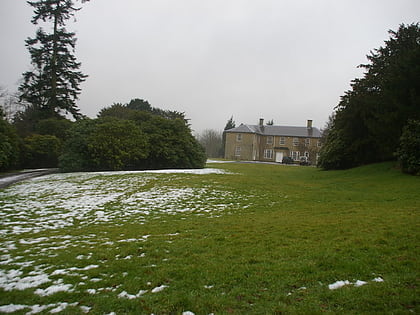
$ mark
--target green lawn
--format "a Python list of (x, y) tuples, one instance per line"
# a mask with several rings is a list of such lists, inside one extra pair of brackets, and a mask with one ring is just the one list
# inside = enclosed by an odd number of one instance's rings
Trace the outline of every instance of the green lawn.
[[(60, 310), (62, 314), (179, 314), (188, 311), (198, 314), (402, 314), (419, 313), (419, 238), (420, 178), (402, 174), (389, 163), (377, 164), (344, 171), (322, 171), (316, 168), (276, 165), (227, 163), (208, 166), (225, 170), (224, 174), (188, 174), (122, 173), (100, 174), (55, 174), (16, 184), (0, 191), (0, 312), (16, 310), (13, 315)], [(346, 279), (348, 285), (332, 290), (328, 286)], [(367, 282), (361, 286), (355, 286), (357, 280)]]

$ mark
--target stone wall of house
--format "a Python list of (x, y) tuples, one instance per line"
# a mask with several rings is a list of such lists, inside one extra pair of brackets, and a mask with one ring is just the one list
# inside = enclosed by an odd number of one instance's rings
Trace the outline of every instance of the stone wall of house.
[(319, 143), (320, 139), (312, 137), (271, 136), (254, 134), (252, 133), (237, 133), (231, 132), (226, 134), (225, 159), (238, 160), (275, 161), (280, 162), (282, 157), (289, 156), (298, 161), (301, 156), (307, 156), (309, 160), (312, 164), (316, 164), (317, 155), (320, 148)]
[(225, 158), (235, 160), (253, 160), (259, 157), (254, 155), (258, 150), (257, 135), (250, 133), (226, 133)]

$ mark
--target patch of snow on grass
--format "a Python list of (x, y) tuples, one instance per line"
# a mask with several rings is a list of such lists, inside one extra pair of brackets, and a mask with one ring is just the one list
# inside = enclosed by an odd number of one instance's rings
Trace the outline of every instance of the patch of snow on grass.
[(63, 303), (58, 303), (58, 306), (53, 309), (50, 310), (50, 313), (58, 313), (64, 310), (69, 306), (76, 306), (78, 304), (77, 302), (73, 303), (61, 302)]
[[(345, 281), (336, 281), (335, 283), (328, 285), (329, 289), (332, 290), (338, 289), (343, 287), (344, 286), (353, 284), (356, 287), (360, 287), (369, 283), (366, 281), (358, 280), (353, 283), (347, 280), (343, 280)], [(385, 281), (381, 278), (379, 277), (376, 278), (371, 281), (376, 282), (381, 282)]]
[(345, 281), (336, 281), (335, 283), (328, 285), (329, 289), (332, 290), (338, 289), (346, 285), (350, 285), (350, 282), (347, 280), (343, 280)]
[(67, 270), (63, 269), (59, 269), (55, 270), (55, 271), (50, 274), (52, 275), (67, 275), (70, 273)]
[(122, 292), (118, 294), (118, 298), (134, 299), (138, 297), (137, 296), (132, 294), (127, 293), (126, 291), (122, 291)]
[(26, 240), (24, 239), (20, 239), (19, 243), (22, 244), (36, 244), (42, 242), (50, 240), (46, 237), (40, 237), (38, 238)]
[(133, 299), (138, 298), (144, 294), (148, 292), (148, 290), (138, 290), (140, 291), (136, 294), (135, 295), (127, 293), (126, 291), (122, 291), (122, 292), (118, 294), (118, 298), (120, 298)]
[(15, 304), (10, 304), (8, 305), (4, 305), (0, 306), (0, 312), (3, 313), (11, 313), (24, 309), (29, 307), (25, 305)]
[(72, 292), (71, 287), (72, 289), (72, 285), (70, 284), (55, 284), (48, 287), (45, 289), (39, 289), (35, 290), (35, 294), (42, 296), (48, 296), (54, 294), (58, 292)]
[(26, 315), (37, 314), (44, 311), (45, 310), (49, 308), (55, 307), (57, 305), (53, 304), (43, 305), (36, 304), (36, 305), (31, 306), (27, 306), (31, 308), (31, 311), (26, 313)]
[[(4, 305), (0, 306), (0, 313), (13, 313), (27, 308), (32, 309), (25, 313), (28, 315), (37, 314), (51, 308), (49, 312), (52, 313), (58, 313), (64, 310), (70, 306), (77, 306), (78, 302), (71, 303), (63, 302), (58, 303), (43, 305), (35, 304), (37, 305), (26, 305), (14, 304)], [(80, 306), (80, 309), (85, 313), (89, 312), (91, 308), (86, 306)]]
[(157, 293), (162, 291), (169, 286), (163, 285), (156, 287), (151, 290), (152, 293)]
[(364, 285), (368, 283), (366, 281), (358, 280), (354, 283), (355, 288), (356, 287), (359, 287)]
[(84, 313), (89, 313), (92, 308), (93, 307), (84, 306), (80, 306), (81, 311)]
[(87, 265), (89, 266), (81, 267), (73, 267), (67, 268), (71, 271), (84, 271), (94, 269), (99, 267), (99, 265)]
[(0, 270), (0, 288), (2, 288), (6, 291), (19, 290), (24, 290), (30, 288), (37, 287), (42, 284), (51, 281), (46, 274), (37, 274), (32, 276), (20, 277), (24, 273), (19, 270), (12, 269), (10, 270)]

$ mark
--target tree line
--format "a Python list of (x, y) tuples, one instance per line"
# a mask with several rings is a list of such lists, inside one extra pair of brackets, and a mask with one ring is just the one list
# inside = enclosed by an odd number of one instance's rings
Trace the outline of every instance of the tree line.
[[(58, 167), (63, 171), (135, 170), (140, 169), (183, 168), (201, 168), (205, 166), (206, 155), (202, 146), (192, 134), (189, 124), (183, 113), (155, 108), (146, 101), (138, 99), (134, 99), (126, 104), (116, 104), (103, 108), (95, 119), (84, 117), (74, 121), (58, 116), (42, 119), (31, 120), (28, 113), (17, 113), (12, 122), (0, 118), (0, 171), (23, 168), (47, 168)], [(35, 117), (39, 113), (32, 113)]]
[(369, 63), (359, 66), (366, 70), (363, 77), (352, 81), (350, 90), (346, 92), (332, 114), (323, 133), (323, 145), (320, 153), (319, 166), (325, 169), (343, 169), (371, 163), (398, 159), (403, 171), (414, 174), (420, 174), (420, 30), (418, 23), (407, 25), (402, 24), (397, 31), (389, 31), (390, 38), (385, 41), (385, 45), (373, 51), (367, 56)]
[[(33, 38), (28, 38), (25, 42), (30, 55), (32, 68), (23, 74), (23, 80), (16, 97), (0, 89), (0, 171), (22, 168), (34, 168), (57, 167), (64, 171), (119, 170), (166, 168), (197, 168), (204, 167), (206, 158), (203, 148), (193, 136), (188, 122), (183, 113), (153, 107), (146, 101), (136, 98), (125, 104), (114, 104), (101, 110), (96, 119), (90, 119), (80, 114), (76, 102), (81, 91), (80, 85), (88, 77), (79, 70), (81, 65), (74, 56), (76, 40), (75, 33), (66, 30), (65, 23), (81, 9), (75, 5), (77, 1), (67, 0), (58, 0), (46, 1), (26, 1), (34, 9), (33, 24), (48, 25), (48, 32), (41, 25)], [(14, 104), (18, 104), (16, 110), (12, 108)], [(68, 119), (69, 114), (74, 120)]]

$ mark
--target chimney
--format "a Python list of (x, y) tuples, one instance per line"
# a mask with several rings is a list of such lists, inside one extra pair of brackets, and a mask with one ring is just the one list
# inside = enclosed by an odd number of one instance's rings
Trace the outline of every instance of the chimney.
[(307, 129), (312, 129), (312, 120), (307, 120)]
[(264, 125), (264, 120), (265, 119), (261, 118), (259, 120), (259, 125), (262, 126)]

